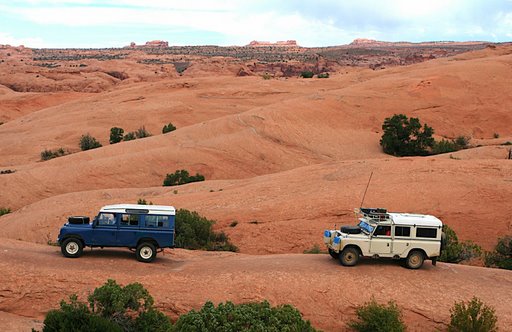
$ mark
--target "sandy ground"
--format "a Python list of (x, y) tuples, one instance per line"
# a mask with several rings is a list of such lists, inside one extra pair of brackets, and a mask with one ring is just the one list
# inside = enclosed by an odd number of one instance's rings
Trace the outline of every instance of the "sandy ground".
[[(329, 79), (270, 79), (227, 76), (238, 65), (227, 60), (202, 60), (182, 77), (167, 69), (138, 64), (135, 59), (100, 61), (90, 60), (84, 69), (62, 67), (52, 70), (27, 65), (9, 66), (19, 58), (9, 60), (0, 69), (0, 108), (0, 170), (14, 170), (13, 174), (0, 174), (0, 208), (10, 208), (14, 212), (0, 217), (0, 285), (0, 330), (26, 330), (40, 323), (45, 313), (67, 295), (76, 291), (82, 298), (110, 277), (122, 283), (140, 281), (151, 291), (160, 307), (172, 317), (202, 305), (207, 300), (240, 302), (267, 299), (273, 304), (292, 303), (317, 327), (328, 331), (341, 330), (354, 315), (354, 308), (374, 296), (382, 302), (393, 298), (404, 309), (406, 322), (412, 331), (444, 329), (453, 301), (470, 299), (474, 294), (496, 308), (502, 330), (512, 325), (509, 296), (512, 291), (510, 272), (465, 266), (441, 264), (412, 272), (393, 262), (369, 260), (354, 268), (343, 268), (326, 255), (302, 255), (303, 251), (321, 243), (322, 230), (354, 222), (353, 208), (359, 206), (370, 175), (374, 172), (364, 205), (397, 211), (433, 214), (455, 229), (461, 240), (471, 240), (490, 251), (501, 236), (512, 234), (512, 222), (506, 213), (512, 196), (512, 162), (506, 159), (512, 139), (512, 95), (512, 46), (503, 46), (408, 66), (376, 70), (351, 68), (333, 73)], [(94, 215), (103, 204), (136, 202), (140, 197), (152, 202), (194, 210), (216, 221), (215, 229), (225, 231), (240, 249), (241, 254), (169, 251), (152, 265), (139, 264), (128, 251), (109, 250), (88, 252), (79, 260), (64, 259), (57, 248), (45, 244), (55, 240), (60, 227), (69, 215)], [(397, 112), (416, 117), (434, 127), (436, 139), (471, 136), (472, 149), (432, 157), (396, 158), (383, 154), (379, 145), (382, 121)], [(179, 169), (202, 173), (208, 181), (176, 187), (161, 187), (165, 175)], [(127, 132), (145, 126), (154, 136), (109, 146), (109, 130), (116, 125)], [(100, 149), (79, 152), (79, 137), (89, 132), (105, 145)], [(62, 147), (72, 154), (42, 163), (40, 151)], [(111, 69), (129, 73), (130, 78), (120, 81), (105, 73)], [(163, 135), (160, 128), (171, 121), (179, 130)], [(6, 85), (19, 89), (39, 92), (15, 92)]]

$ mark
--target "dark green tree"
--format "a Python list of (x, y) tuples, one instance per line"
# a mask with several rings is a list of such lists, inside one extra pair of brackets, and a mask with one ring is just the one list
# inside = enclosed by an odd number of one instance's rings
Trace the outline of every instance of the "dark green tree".
[(103, 145), (99, 142), (93, 137), (88, 133), (86, 134), (81, 136), (80, 142), (79, 145), (81, 150), (84, 151), (101, 147)]
[(136, 135), (135, 132), (128, 132), (128, 133), (124, 135), (123, 140), (124, 141), (129, 141), (134, 140), (136, 139)]
[(198, 173), (197, 172), (195, 176), (190, 176), (189, 172), (187, 170), (181, 169), (183, 170), (176, 170), (175, 173), (167, 174), (165, 180), (164, 178), (163, 186), (173, 186), (180, 185), (192, 182), (197, 182), (206, 180), (204, 176)]
[(485, 258), (485, 265), (491, 267), (496, 267), (504, 269), (512, 270), (512, 236), (506, 236), (499, 239), (494, 251), (492, 252), (486, 253)]
[(314, 72), (310, 71), (303, 71), (300, 73), (300, 77), (305, 78), (313, 78), (314, 74)]
[(138, 138), (144, 138), (152, 136), (152, 134), (148, 131), (146, 130), (144, 126), (141, 127), (135, 131), (135, 136)]
[(459, 242), (458, 238), (454, 230), (447, 225), (443, 225), (444, 239), (444, 247), (439, 257), (439, 261), (443, 262), (454, 263), (458, 263), (481, 255), (481, 248), (477, 245), (470, 241)]
[(426, 124), (422, 128), (422, 126), (418, 118), (409, 118), (403, 114), (395, 114), (390, 118), (386, 118), (382, 126), (384, 132), (380, 141), (380, 143), (385, 153), (397, 156), (420, 156), (427, 155), (430, 149), (434, 146), (433, 129)]
[(162, 132), (163, 134), (174, 131), (175, 129), (176, 131), (176, 127), (171, 123), (170, 123), (166, 125), (165, 124), (162, 130)]
[(497, 319), (494, 308), (486, 305), (476, 297), (473, 297), (467, 304), (463, 301), (459, 303), (456, 302), (450, 311), (451, 313), (451, 319), (448, 328), (448, 332), (493, 332), (497, 331)]
[(112, 127), (110, 130), (110, 141), (109, 139), (110, 144), (113, 144), (123, 141), (124, 129), (117, 127)]

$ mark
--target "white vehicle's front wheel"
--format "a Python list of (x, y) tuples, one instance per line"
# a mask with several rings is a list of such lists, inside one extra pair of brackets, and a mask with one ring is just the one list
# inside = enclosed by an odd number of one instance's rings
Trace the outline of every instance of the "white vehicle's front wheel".
[(342, 265), (347, 266), (352, 266), (356, 265), (359, 259), (359, 253), (357, 249), (353, 247), (349, 247), (344, 249), (343, 250), (339, 255), (339, 258)]
[(156, 255), (156, 248), (152, 243), (144, 242), (139, 245), (136, 250), (136, 254), (137, 258), (140, 262), (144, 262), (147, 263), (151, 262), (155, 259)]
[(411, 252), (410, 252), (407, 258), (406, 259), (406, 266), (411, 269), (418, 269), (423, 265), (424, 259), (424, 255), (421, 251), (415, 250)]
[(72, 258), (76, 258), (81, 256), (83, 251), (83, 247), (82, 242), (78, 239), (73, 238), (69, 238), (65, 240), (64, 240), (61, 245), (61, 250), (62, 254), (66, 257)]

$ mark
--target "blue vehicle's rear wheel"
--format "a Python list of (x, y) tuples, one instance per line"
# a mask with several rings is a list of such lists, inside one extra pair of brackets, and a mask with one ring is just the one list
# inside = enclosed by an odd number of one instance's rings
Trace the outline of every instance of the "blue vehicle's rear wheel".
[(72, 258), (76, 258), (81, 256), (83, 251), (83, 246), (82, 242), (78, 239), (74, 238), (68, 238), (63, 241), (61, 245), (61, 250), (62, 254), (66, 257)]
[(153, 244), (148, 242), (140, 243), (136, 250), (136, 252), (137, 260), (148, 263), (153, 261), (155, 259), (156, 255), (156, 248)]

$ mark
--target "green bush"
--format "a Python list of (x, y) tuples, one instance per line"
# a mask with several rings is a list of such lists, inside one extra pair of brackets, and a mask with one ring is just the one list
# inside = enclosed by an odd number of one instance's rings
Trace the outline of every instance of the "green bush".
[(228, 237), (225, 233), (221, 232), (218, 233), (213, 231), (213, 226), (215, 222), (200, 215), (197, 212), (184, 209), (180, 209), (176, 212), (175, 223), (175, 245), (180, 248), (191, 249), (197, 249), (223, 251), (231, 251), (235, 252), (239, 249), (230, 242)]
[(467, 304), (463, 301), (459, 303), (456, 302), (450, 311), (451, 313), (451, 319), (448, 328), (448, 332), (492, 332), (497, 331), (497, 319), (494, 308), (486, 305), (476, 297), (473, 297)]
[(461, 136), (463, 135), (459, 136), (454, 140), (454, 141), (457, 146), (461, 149), (465, 149), (469, 147), (469, 144), (470, 138), (466, 136)]
[(306, 254), (320, 254), (324, 253), (320, 248), (318, 244), (314, 244), (314, 246), (310, 249), (304, 250), (303, 253)]
[(432, 150), (432, 154), (440, 154), (454, 152), (460, 150), (459, 146), (452, 140), (448, 140), (442, 139), (441, 141), (437, 142), (435, 142), (433, 147)]
[(101, 143), (99, 142), (93, 137), (88, 133), (86, 134), (81, 136), (80, 142), (79, 145), (81, 150), (84, 151), (97, 148), (102, 147)]
[(11, 209), (9, 208), (0, 208), (0, 216), (11, 213)]
[(409, 118), (403, 114), (396, 114), (390, 118), (386, 118), (382, 126), (384, 132), (380, 141), (380, 143), (385, 153), (397, 156), (418, 156), (427, 155), (429, 151), (434, 145), (434, 140), (432, 137), (434, 130), (426, 124), (422, 128), (422, 126), (418, 118)]
[(187, 183), (203, 181), (206, 180), (204, 176), (198, 173), (197, 172), (195, 176), (190, 176), (188, 171), (186, 170), (176, 170), (175, 173), (169, 174), (167, 174), (165, 180), (164, 178), (163, 186), (173, 186), (185, 184)]
[(454, 263), (459, 263), (481, 255), (481, 247), (477, 245), (470, 241), (459, 242), (458, 238), (454, 230), (447, 225), (443, 225), (443, 231), (445, 235), (445, 240), (444, 238), (445, 245), (439, 257), (439, 261), (443, 262)]
[(503, 269), (512, 270), (512, 236), (506, 236), (499, 239), (494, 251), (492, 252), (486, 253), (485, 258), (485, 265), (489, 267), (497, 267)]
[(69, 154), (62, 148), (60, 148), (54, 151), (45, 149), (45, 150), (40, 153), (41, 159), (43, 161), (49, 160), (55, 158)]
[(139, 198), (137, 202), (138, 205), (153, 205), (153, 204), (150, 200), (149, 204), (145, 199), (141, 198)]
[(162, 133), (164, 134), (176, 130), (176, 127), (171, 123), (168, 124), (163, 126), (165, 127), (162, 128)]
[(152, 134), (148, 131), (146, 130), (144, 126), (141, 127), (135, 131), (135, 134), (136, 138), (144, 138), (152, 136)]
[(110, 138), (109, 140), (110, 144), (114, 144), (122, 141), (123, 140), (124, 130), (123, 128), (116, 127), (112, 127), (110, 130)]
[(166, 316), (153, 307), (153, 299), (147, 290), (140, 283), (133, 283), (122, 287), (113, 280), (109, 279), (103, 286), (95, 289), (88, 299), (89, 304), (78, 301), (76, 295), (70, 296), (70, 303), (62, 301), (59, 309), (50, 311), (44, 321), (43, 332), (68, 331), (98, 332), (109, 331), (156, 331), (161, 332), (172, 331), (172, 324)]
[(321, 73), (317, 75), (317, 78), (329, 78), (329, 73), (327, 72), (325, 73)]
[(395, 302), (389, 301), (387, 306), (382, 304), (378, 304), (373, 297), (371, 301), (364, 304), (356, 309), (356, 313), (358, 320), (349, 322), (348, 326), (356, 331), (363, 332), (398, 332), (405, 331), (406, 327), (402, 319), (402, 314)]
[(303, 71), (300, 73), (300, 77), (305, 78), (313, 78), (314, 74), (312, 71)]
[(301, 332), (316, 331), (311, 325), (309, 321), (303, 320), (300, 312), (294, 307), (290, 305), (282, 305), (273, 307), (266, 301), (259, 303), (234, 304), (229, 301), (225, 303), (220, 303), (217, 307), (211, 302), (206, 302), (202, 308), (198, 311), (192, 310), (188, 313), (181, 316), (175, 324), (174, 329), (176, 331), (190, 332), (194, 331), (218, 331), (227, 332), (250, 331), (292, 331)]
[(128, 132), (125, 136), (124, 134), (123, 141), (129, 141), (134, 140), (136, 139), (136, 135), (135, 132)]

